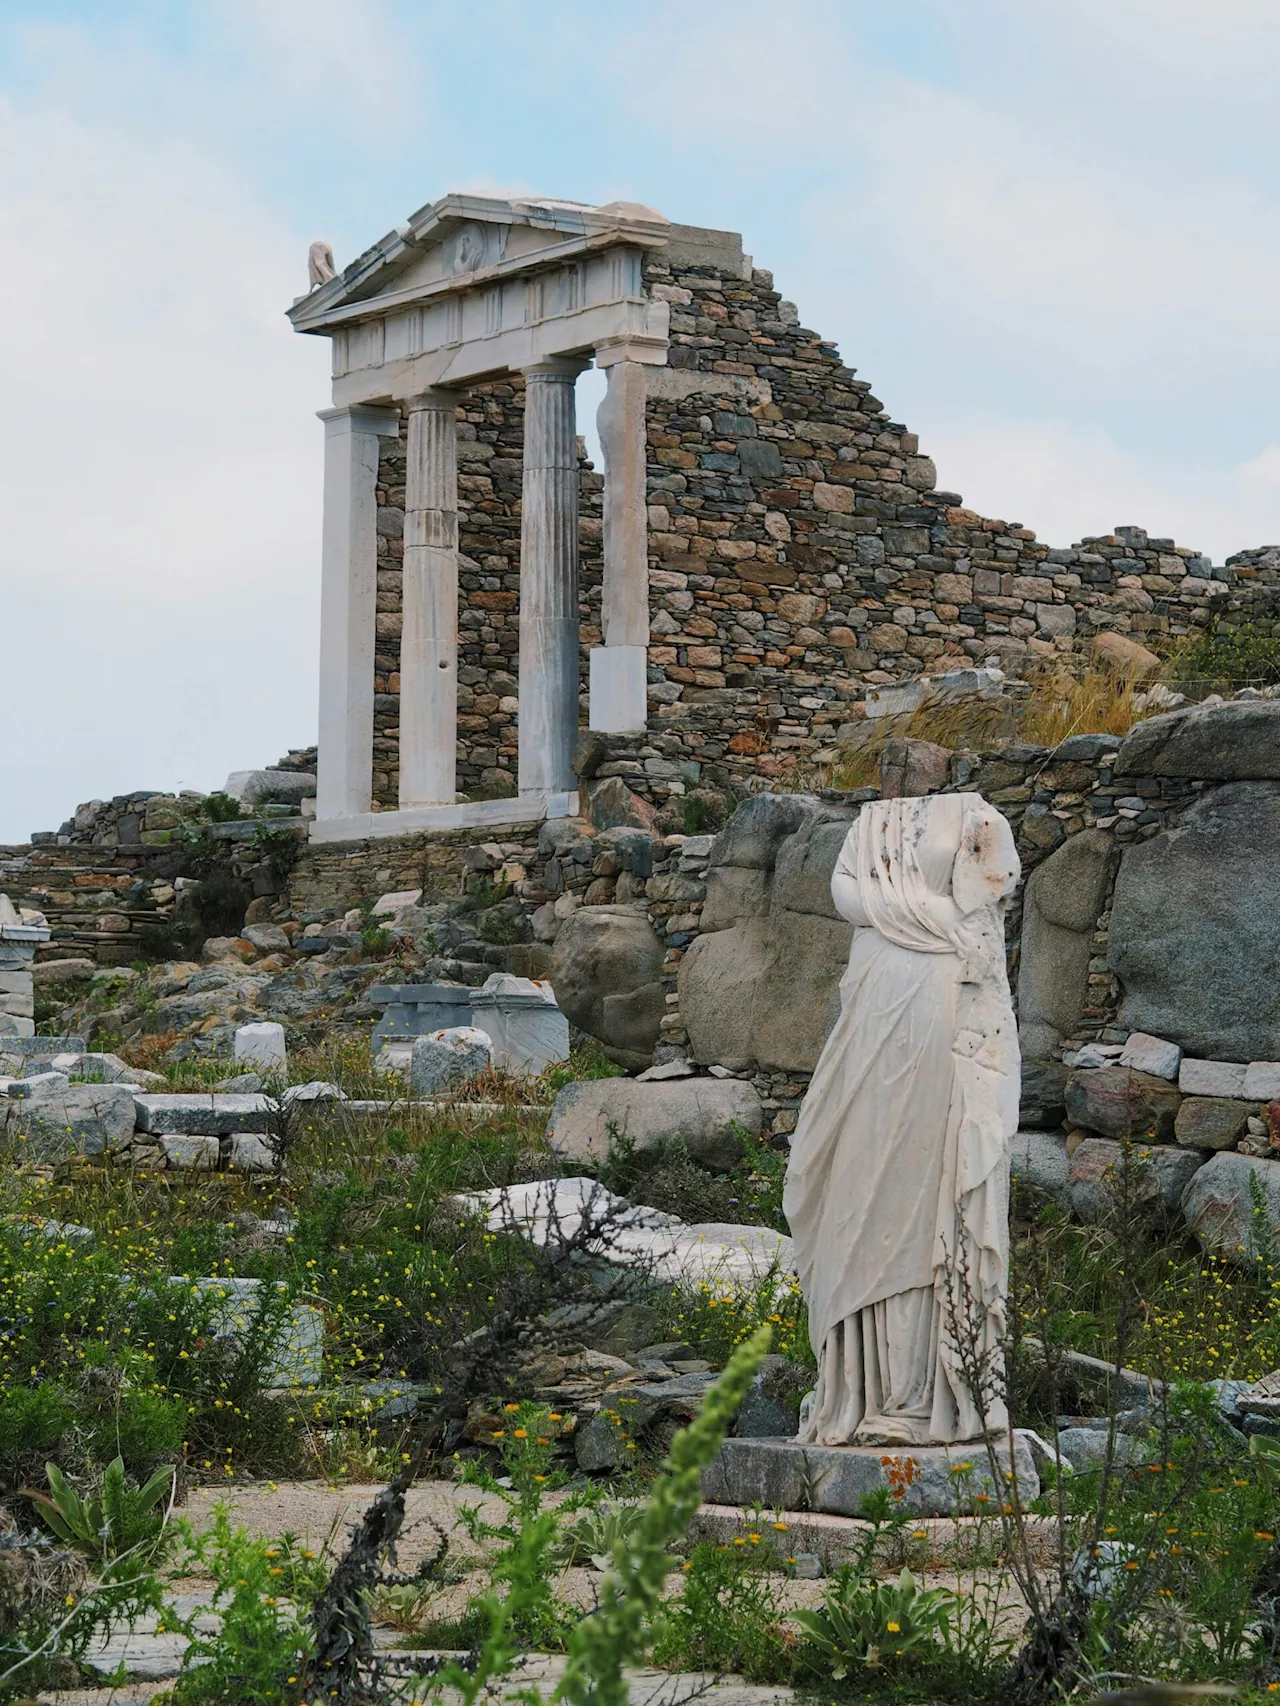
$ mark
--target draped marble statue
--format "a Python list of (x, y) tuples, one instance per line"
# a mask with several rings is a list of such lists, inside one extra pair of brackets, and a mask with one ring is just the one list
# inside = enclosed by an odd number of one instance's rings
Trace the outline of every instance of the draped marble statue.
[(823, 1049), (794, 1134), (784, 1196), (819, 1369), (816, 1391), (802, 1413), (799, 1440), (813, 1445), (947, 1444), (1005, 1426), (1004, 1401), (996, 1389), (979, 1402), (976, 1357), (997, 1372), (1004, 1331), (1008, 1257), (1008, 1148), (1018, 1120), (1019, 1054), (1005, 965), (1002, 912), (1021, 870), (1009, 824), (981, 795), (962, 793), (878, 801), (866, 804), (843, 845), (831, 882), (835, 906), (855, 927), (838, 1020)]

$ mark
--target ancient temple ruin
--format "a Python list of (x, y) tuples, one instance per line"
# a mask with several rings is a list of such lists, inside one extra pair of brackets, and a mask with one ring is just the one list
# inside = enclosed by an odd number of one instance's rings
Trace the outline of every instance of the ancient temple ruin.
[[(804, 327), (733, 233), (676, 225), (645, 205), (451, 195), (429, 205), (289, 310), (295, 328), (333, 342), (332, 408), (322, 412), (326, 432), (318, 807), (313, 840), (338, 840), (568, 815), (575, 810), (572, 756), (581, 726), (608, 735), (632, 788), (659, 804), (691, 783), (774, 776), (798, 759), (827, 757), (849, 708), (869, 687), (990, 657), (1015, 664), (1084, 647), (1099, 631), (1176, 634), (1206, 623), (1227, 597), (1272, 600), (1277, 553), (1246, 553), (1221, 569), (1196, 552), (1130, 527), (1064, 550), (1043, 546), (1027, 528), (983, 518), (937, 487), (934, 464), (826, 340)], [(604, 476), (584, 459), (577, 437), (573, 382), (592, 360), (609, 375), (600, 421)]]

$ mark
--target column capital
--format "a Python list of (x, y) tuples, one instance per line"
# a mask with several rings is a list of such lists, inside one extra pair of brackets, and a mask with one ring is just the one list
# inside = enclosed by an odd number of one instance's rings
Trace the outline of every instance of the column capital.
[(326, 434), (348, 430), (386, 436), (395, 436), (399, 433), (400, 413), (398, 408), (363, 404), (350, 404), (317, 411), (317, 417), (325, 424)]
[(602, 369), (624, 362), (631, 362), (643, 365), (667, 365), (669, 341), (666, 337), (644, 336), (633, 334), (622, 334), (601, 339), (595, 349), (595, 365)]
[(591, 358), (587, 356), (554, 356), (529, 364), (519, 369), (525, 378), (548, 378), (571, 382), (591, 365)]
[(407, 396), (397, 399), (400, 408), (407, 414), (417, 413), (429, 410), (453, 410), (462, 399), (463, 393), (452, 388), (432, 386)]

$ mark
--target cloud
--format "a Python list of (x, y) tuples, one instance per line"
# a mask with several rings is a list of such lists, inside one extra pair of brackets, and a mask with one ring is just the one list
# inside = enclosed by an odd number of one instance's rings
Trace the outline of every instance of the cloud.
[(268, 761), (315, 730), (315, 707), (296, 685), (314, 678), (322, 432), (312, 413), (326, 402), (325, 350), (292, 334), (282, 311), (305, 282), (305, 241), (195, 147), (175, 139), (159, 150), (104, 125), (0, 103), (0, 219), (10, 259), (0, 278), (0, 319), (12, 334), (0, 347), (0, 515), (0, 621), (4, 634), (0, 722), (6, 731), (0, 841), (56, 825), (80, 799), (141, 786), (219, 785), (230, 768)]
[(975, 415), (936, 422), (926, 447), (937, 462), (941, 485), (962, 492), (966, 504), (986, 514), (1033, 528), (1042, 542), (1057, 547), (1113, 532), (1117, 525), (1134, 525), (1202, 551), (1218, 562), (1239, 549), (1280, 541), (1280, 446), (1272, 446), (1250, 462), (1215, 469), (1133, 454), (1102, 429), (1035, 420), (1018, 421)]

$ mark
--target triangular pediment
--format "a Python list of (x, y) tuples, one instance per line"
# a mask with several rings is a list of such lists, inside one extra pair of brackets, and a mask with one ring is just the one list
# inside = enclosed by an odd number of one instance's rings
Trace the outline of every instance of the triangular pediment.
[(418, 210), (403, 227), (389, 233), (334, 277), (295, 302), (288, 315), (299, 331), (325, 331), (334, 323), (349, 320), (356, 307), (400, 306), (425, 297), (552, 264), (583, 252), (621, 242), (648, 248), (667, 241), (668, 221), (657, 211), (638, 203), (616, 202), (600, 207), (550, 198), (451, 194)]

